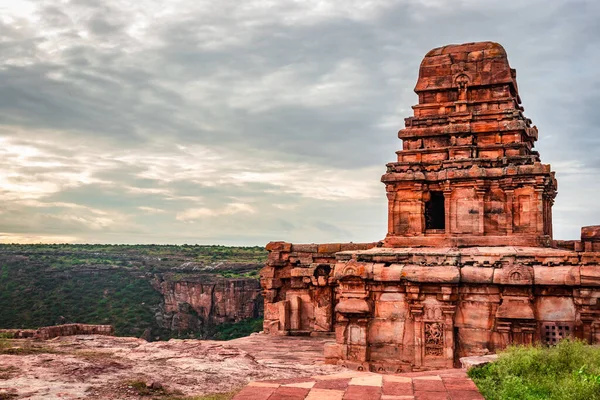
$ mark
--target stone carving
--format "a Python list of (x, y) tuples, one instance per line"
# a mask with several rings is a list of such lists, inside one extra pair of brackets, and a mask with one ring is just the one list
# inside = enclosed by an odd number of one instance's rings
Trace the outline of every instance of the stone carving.
[(438, 322), (426, 322), (424, 326), (425, 326), (425, 356), (443, 356), (444, 345), (443, 330), (443, 324)]
[[(385, 185), (388, 203), (388, 233), (381, 243), (299, 245), (276, 241), (268, 244), (269, 258), (260, 275), (265, 301), (265, 331), (271, 334), (331, 334), (336, 340), (325, 348), (325, 361), (357, 369), (392, 372), (454, 367), (459, 357), (492, 353), (510, 344), (553, 343), (567, 335), (600, 345), (600, 226), (582, 227), (581, 240), (563, 241), (552, 240), (552, 207), (558, 186), (550, 166), (542, 163), (539, 154), (533, 149), (539, 132), (524, 115), (516, 81), (516, 71), (510, 68), (505, 50), (497, 43), (485, 42), (444, 46), (432, 50), (423, 58), (415, 90), (419, 99), (398, 135), (403, 143), (395, 161), (387, 164), (382, 180)], [(288, 299), (291, 294), (302, 297), (302, 319), (299, 324)]]
[(434, 305), (426, 304), (424, 308), (424, 319), (427, 320), (442, 320), (443, 316), (441, 307), (437, 305)]

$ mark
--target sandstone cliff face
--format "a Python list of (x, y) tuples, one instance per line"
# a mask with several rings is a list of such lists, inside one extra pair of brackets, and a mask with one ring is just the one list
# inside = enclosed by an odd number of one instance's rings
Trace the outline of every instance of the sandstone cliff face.
[(237, 322), (245, 319), (263, 317), (263, 301), (259, 280), (249, 278), (224, 278), (212, 276), (193, 276), (181, 277), (176, 274), (167, 273), (156, 276), (152, 282), (154, 288), (162, 295), (164, 299), (156, 313), (157, 323), (163, 328), (178, 332), (193, 331), (203, 331), (207, 326), (231, 322)]

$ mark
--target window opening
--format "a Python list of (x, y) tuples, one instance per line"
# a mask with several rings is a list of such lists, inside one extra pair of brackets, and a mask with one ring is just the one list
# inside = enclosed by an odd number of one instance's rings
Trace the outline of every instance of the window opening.
[(445, 230), (445, 201), (444, 197), (443, 192), (439, 192), (431, 191), (430, 194), (430, 199), (426, 202), (425, 207), (425, 215), (426, 229)]
[(556, 345), (562, 338), (568, 337), (572, 335), (571, 328), (570, 324), (550, 323), (544, 323), (542, 326), (542, 341), (547, 345)]

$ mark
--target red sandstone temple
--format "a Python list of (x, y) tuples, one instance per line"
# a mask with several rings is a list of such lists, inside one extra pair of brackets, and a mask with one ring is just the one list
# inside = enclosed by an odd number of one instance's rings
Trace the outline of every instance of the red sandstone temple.
[(552, 239), (552, 207), (558, 185), (549, 165), (541, 163), (539, 155), (533, 148), (539, 132), (523, 114), (514, 69), (510, 68), (504, 48), (495, 42), (443, 46), (432, 50), (423, 58), (415, 90), (420, 100), (398, 134), (403, 146), (383, 176), (389, 207), (387, 236), (382, 242), (365, 244), (295, 244), (274, 241), (268, 244), (269, 258), (260, 275), (265, 301), (264, 332), (277, 335), (335, 335), (335, 342), (325, 346), (326, 361), (357, 369), (381, 372), (399, 372), (452, 367), (460, 356), (491, 354), (507, 345), (540, 342), (550, 345), (565, 337), (575, 337), (600, 344), (600, 226), (582, 228), (581, 241), (557, 241)]

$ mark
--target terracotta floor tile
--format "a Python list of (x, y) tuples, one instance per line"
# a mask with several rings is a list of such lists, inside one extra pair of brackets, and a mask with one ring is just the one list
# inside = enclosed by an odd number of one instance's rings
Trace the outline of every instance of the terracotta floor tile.
[(345, 394), (343, 398), (345, 400), (379, 400), (381, 395), (381, 387), (372, 386), (354, 385), (350, 385), (347, 389)]
[(413, 387), (415, 391), (441, 391), (445, 393), (446, 389), (441, 379), (439, 380), (413, 379)]
[(285, 387), (290, 387), (303, 388), (310, 389), (314, 386), (316, 382), (314, 381), (310, 381), (308, 382), (293, 383), (282, 385), (280, 386)]
[(445, 386), (447, 390), (477, 390), (475, 383), (471, 380), (467, 378), (444, 378), (443, 381)]
[(342, 400), (344, 395), (345, 394), (343, 390), (316, 389), (314, 387), (309, 393), (305, 400)]
[(413, 396), (402, 396), (386, 395), (382, 395), (381, 398), (381, 400), (413, 400), (416, 398)]
[(341, 390), (345, 390), (348, 386), (351, 378), (344, 378), (342, 379), (334, 379), (317, 381), (313, 387), (313, 391), (315, 389), (326, 389)]
[(421, 391), (416, 391), (415, 394), (415, 400), (450, 400), (449, 395), (448, 397), (447, 392), (441, 392)]
[(253, 382), (249, 382), (248, 386), (253, 387), (272, 387), (276, 388), (280, 386), (280, 385), (281, 384), (268, 381), (257, 381)]
[(272, 395), (276, 388), (262, 387), (257, 387), (247, 386), (234, 397), (233, 400), (266, 400)]
[(450, 390), (448, 392), (450, 396), (451, 400), (484, 400), (484, 398), (478, 391), (468, 390), (460, 390), (456, 391)]
[(308, 394), (310, 389), (290, 387), (281, 387), (276, 389), (274, 393), (267, 399), (271, 400), (304, 400)]
[(393, 395), (397, 396), (404, 395), (408, 395), (412, 396), (413, 392), (412, 383), (408, 382), (384, 382), (382, 389), (382, 393), (386, 395)]
[(350, 385), (374, 386), (380, 387), (382, 386), (383, 376), (378, 374), (370, 374), (368, 375), (352, 378), (349, 384)]
[(412, 378), (403, 376), (395, 375), (384, 375), (383, 378), (384, 382), (391, 382), (408, 383), (412, 383)]

